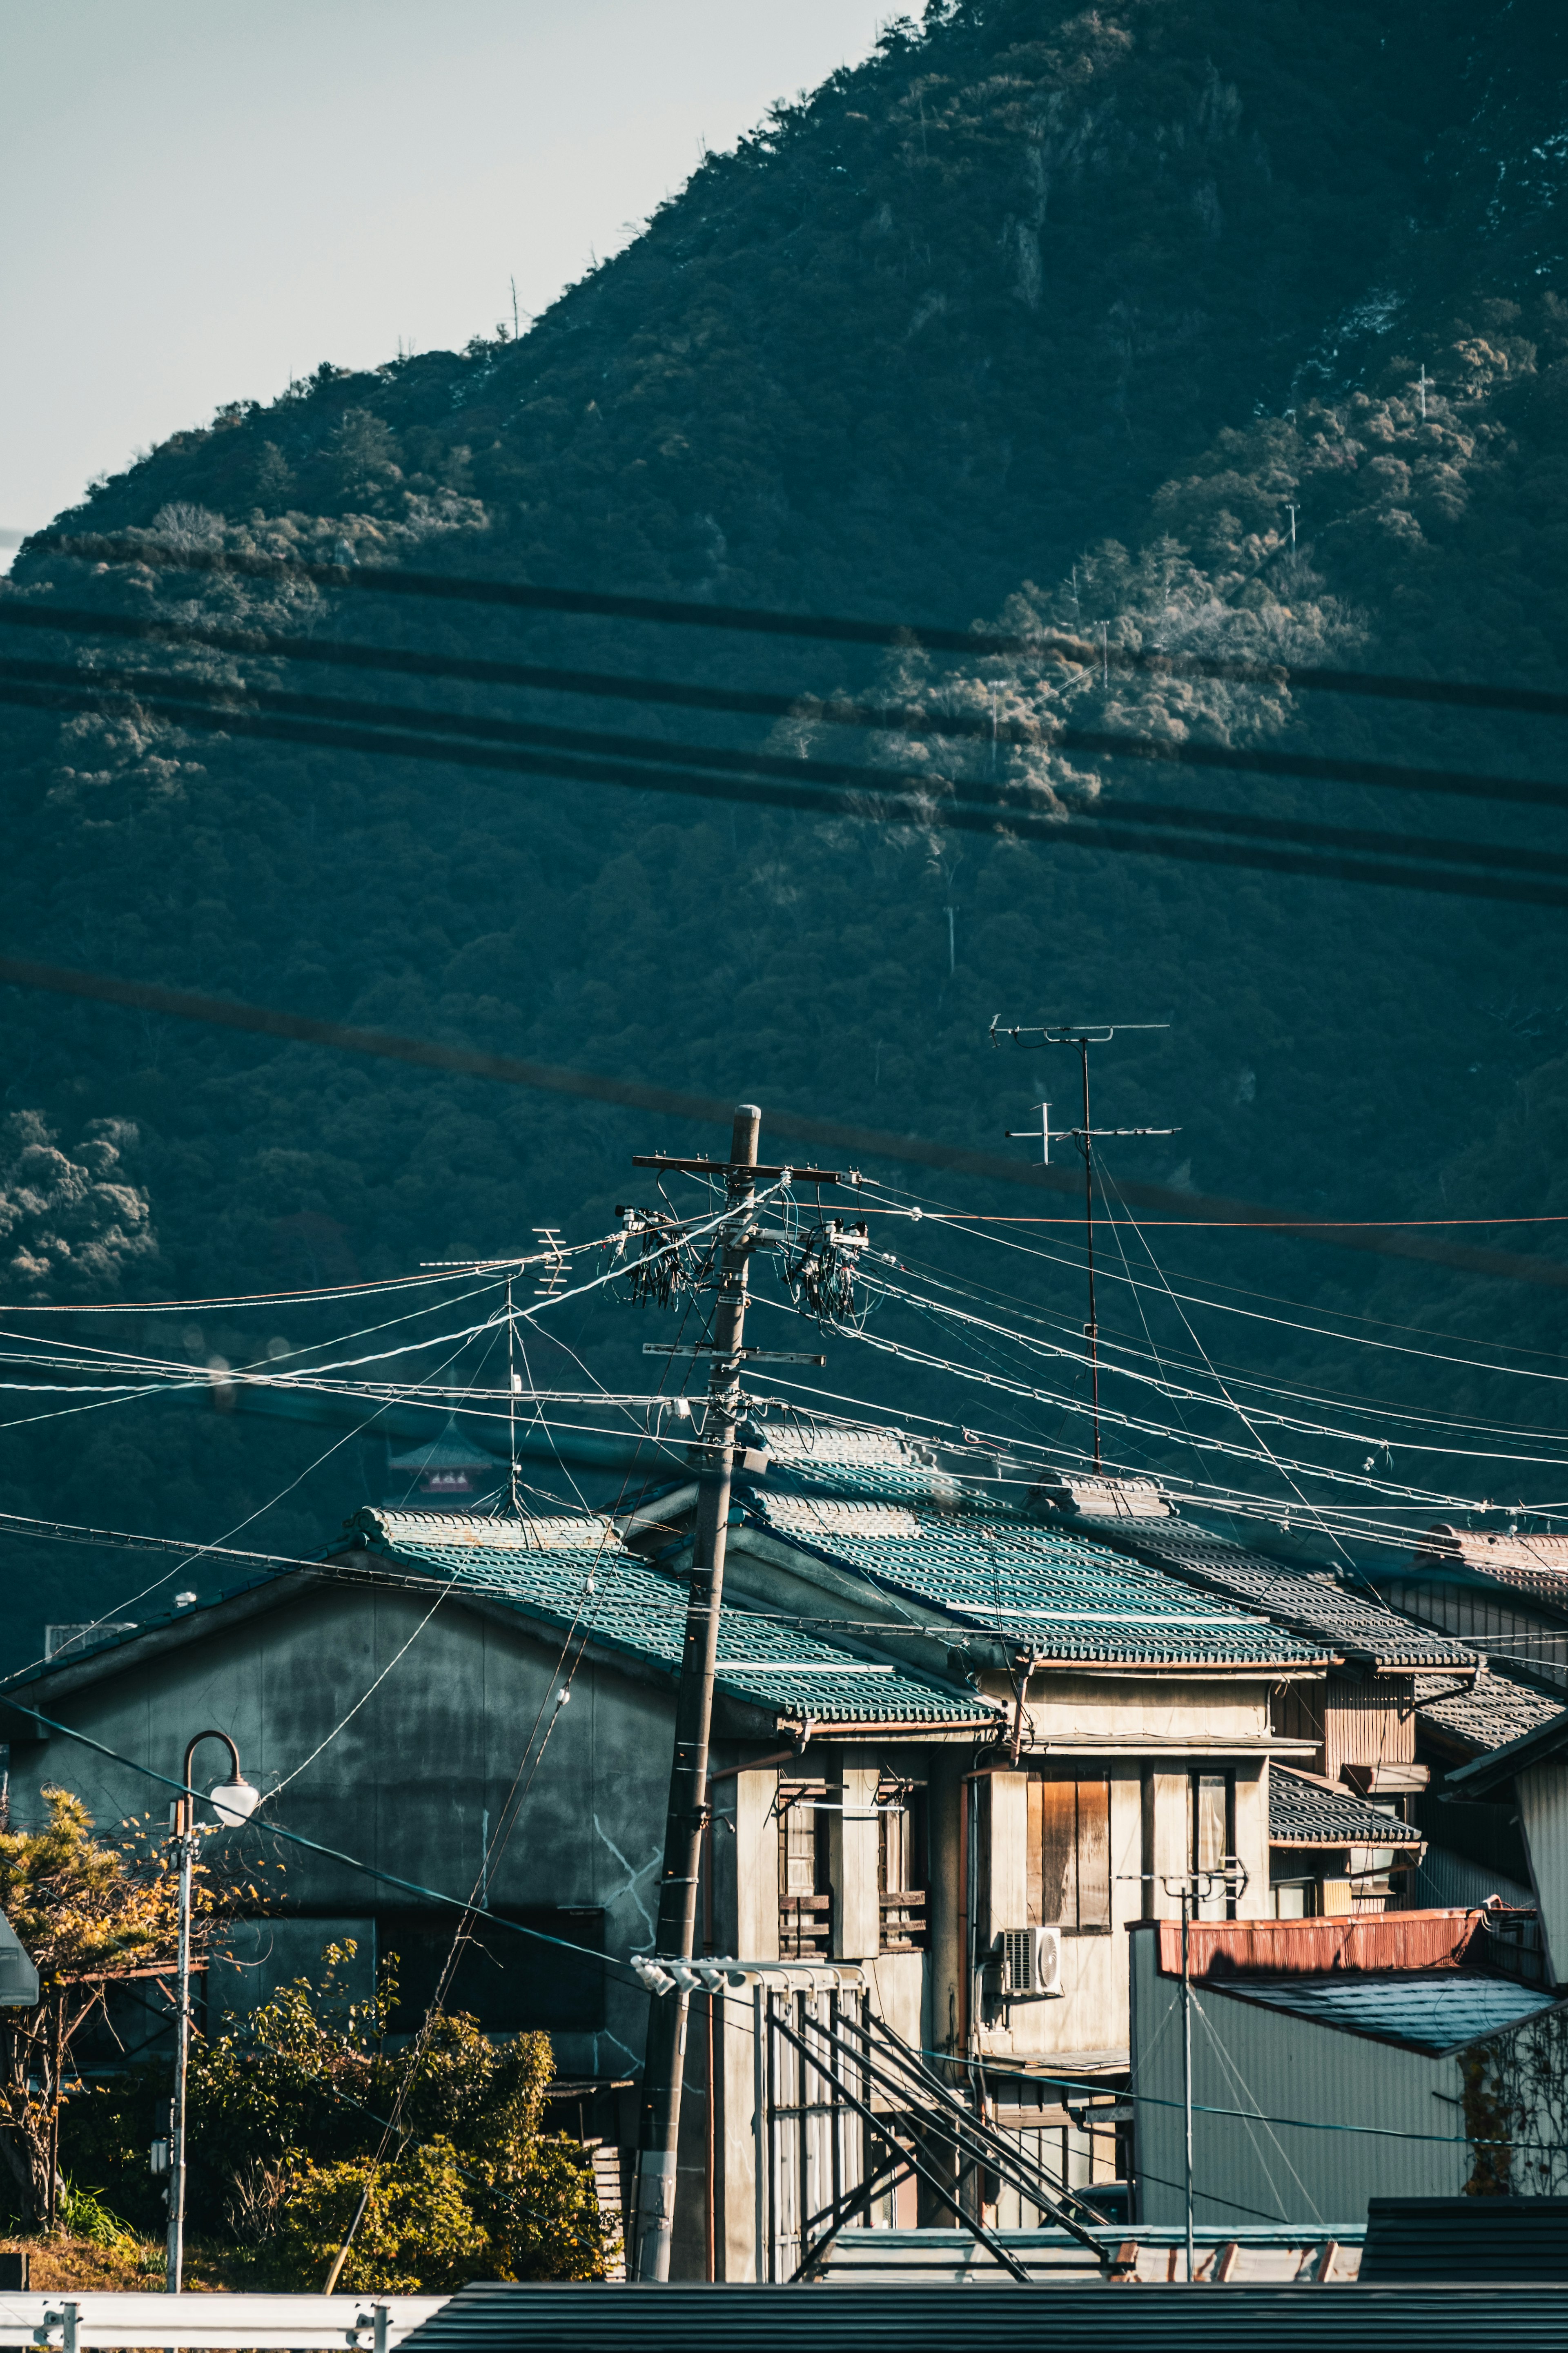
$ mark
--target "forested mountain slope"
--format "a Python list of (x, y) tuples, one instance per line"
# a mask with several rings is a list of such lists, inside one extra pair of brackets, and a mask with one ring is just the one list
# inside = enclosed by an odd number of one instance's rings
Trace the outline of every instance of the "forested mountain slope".
[[(271, 406), (241, 401), (99, 485), (57, 530), (897, 620), (1043, 622), (1107, 644), (1563, 688), (1568, 627), (1568, 265), (1563, 254), (1568, 32), (1542, 0), (1416, 7), (1408, 0), (1118, 0), (1100, 7), (942, 5), (721, 157), (530, 331), (350, 375), (327, 364)], [(211, 736), (140, 712), (74, 716), (3, 708), (8, 828), (0, 903), (14, 953), (993, 1147), (1071, 1075), (985, 1051), (990, 1017), (1170, 1022), (1105, 1054), (1100, 1095), (1108, 1124), (1173, 1126), (1175, 1138), (1117, 1147), (1111, 1172), (1269, 1199), (1320, 1218), (1541, 1216), (1558, 1208), (1568, 1015), (1554, 911), (918, 826), (889, 828)], [(601, 1230), (638, 1148), (720, 1143), (605, 1111), (6, 992), (5, 1292), (16, 1303), (264, 1292), (520, 1245), (536, 1222)], [(35, 543), (0, 606), (81, 607), (817, 695), (840, 690), (1006, 717), (1560, 780), (1560, 735), (1544, 721), (1000, 658), (953, 660), (430, 603), (77, 558)], [(1295, 1327), (1360, 1315), (1558, 1354), (1561, 1290), (1477, 1282), (1308, 1245), (1177, 1234), (1159, 1247), (1187, 1275), (1294, 1302), (1277, 1325), (1204, 1324), (1215, 1357), (1378, 1400), (1553, 1419), (1493, 1375), (1342, 1347)], [(300, 1476), (314, 1450), (290, 1434), (146, 1405), (39, 1420), (35, 1398), (0, 1448), (0, 1500), (14, 1509), (216, 1535)], [(979, 774), (1047, 812), (1131, 797), (1562, 853), (1561, 818), (1521, 805), (953, 746), (917, 728), (860, 747), (942, 797)], [(1081, 1424), (874, 1364), (843, 1343), (825, 1377), (833, 1389), (1078, 1442)], [(761, 744), (767, 726), (520, 692), (507, 712), (697, 742)], [(947, 1237), (922, 1256), (952, 1275), (1079, 1313), (1076, 1275)], [(351, 1320), (218, 1313), (142, 1343), (240, 1359)], [(310, 1543), (375, 1469), (350, 1448), (256, 1524), (269, 1545)], [(640, 1385), (642, 1322), (607, 1308), (567, 1332), (606, 1380)], [(100, 1562), (40, 1570), (38, 1615), (68, 1616), (126, 1581)], [(313, 676), (308, 685), (471, 712), (499, 703), (481, 688)], [(147, 649), (9, 632), (1, 648), (108, 670), (147, 661)], [(285, 678), (268, 658), (161, 648), (158, 667), (256, 685)], [(805, 706), (771, 749), (858, 757)], [(1568, 1248), (1544, 1225), (1480, 1238), (1551, 1255)], [(1029, 1208), (965, 1186), (965, 1207)], [(1138, 1328), (1124, 1293), (1101, 1316)]]

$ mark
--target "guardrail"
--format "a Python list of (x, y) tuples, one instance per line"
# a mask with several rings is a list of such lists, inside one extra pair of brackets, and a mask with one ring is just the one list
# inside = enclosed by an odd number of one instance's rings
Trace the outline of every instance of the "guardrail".
[(88, 2348), (212, 2348), (215, 2353), (243, 2348), (251, 2353), (389, 2353), (449, 2300), (444, 2295), (352, 2296), (299, 2294), (82, 2292), (73, 2295), (29, 2293), (0, 2295), (0, 2347), (53, 2348), (57, 2353), (85, 2353)]

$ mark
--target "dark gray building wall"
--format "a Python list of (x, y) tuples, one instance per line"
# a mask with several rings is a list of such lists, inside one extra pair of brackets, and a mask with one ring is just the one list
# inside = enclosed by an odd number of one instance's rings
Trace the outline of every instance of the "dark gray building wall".
[[(443, 1896), (468, 1899), (479, 1877), (486, 1815), (497, 1826), (535, 1728), (553, 1727), (503, 1853), (492, 1859), (489, 1893), (491, 1907), (603, 1910), (605, 1949), (621, 1954), (651, 1944), (672, 1726), (669, 1693), (584, 1660), (560, 1710), (561, 1642), (482, 1615), (459, 1602), (363, 1588), (310, 1588), (270, 1610), (114, 1667), (39, 1705), (125, 1757), (121, 1766), (61, 1736), (12, 1743), (11, 1799), (18, 1823), (42, 1817), (42, 1787), (57, 1781), (79, 1794), (100, 1826), (143, 1813), (165, 1820), (171, 1791), (133, 1769), (140, 1765), (177, 1779), (187, 1739), (210, 1725), (237, 1740), (247, 1776), (270, 1796), (259, 1817)], [(360, 1871), (279, 1841), (287, 1913), (241, 1943), (245, 1970), (214, 1996), (240, 2004), (315, 1964), (323, 1944), (349, 1933), (361, 1938), (360, 1969), (370, 1970), (371, 1923), (416, 1901)], [(641, 2056), (647, 1997), (605, 1971), (603, 2020), (590, 2031), (554, 2032), (561, 2073), (618, 2075)], [(227, 1777), (224, 1751), (213, 1743), (197, 1755), (196, 1787)], [(268, 1845), (262, 1828), (239, 1834), (247, 1853)], [(304, 1760), (342, 1723), (319, 1757)], [(562, 1953), (563, 1968), (588, 1968)]]

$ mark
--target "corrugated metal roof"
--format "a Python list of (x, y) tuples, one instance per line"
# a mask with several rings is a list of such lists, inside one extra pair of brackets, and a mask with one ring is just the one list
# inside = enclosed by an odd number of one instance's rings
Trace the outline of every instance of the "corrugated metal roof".
[(1415, 1685), (1418, 1724), (1439, 1739), (1457, 1742), (1479, 1756), (1545, 1725), (1564, 1712), (1562, 1694), (1551, 1694), (1489, 1659), (1470, 1690), (1454, 1694), (1448, 1677), (1418, 1678)]
[[(672, 1669), (679, 1665), (683, 1645), (685, 1599), (682, 1589), (621, 1547), (608, 1521), (587, 1515), (518, 1520), (381, 1510), (366, 1506), (345, 1524), (364, 1552), (456, 1579), (458, 1584), (513, 1603), (530, 1615), (564, 1628), (575, 1622), (583, 1634)], [(725, 1609), (721, 1625), (717, 1684), (720, 1691), (794, 1719), (808, 1717), (818, 1723), (957, 1725), (997, 1721), (997, 1712), (978, 1697), (901, 1669), (861, 1660), (814, 1636), (745, 1610)]]
[[(1480, 1916), (1474, 1909), (1382, 1912), (1292, 1920), (1272, 1919), (1193, 1922), (1189, 1926), (1190, 1968), (1194, 1977), (1319, 1977), (1332, 1971), (1411, 1970), (1460, 1963), (1481, 1931)], [(1157, 1967), (1163, 1975), (1180, 1975), (1182, 1937), (1179, 1919), (1162, 1919), (1152, 1925), (1157, 1940)]]
[(1333, 1789), (1275, 1761), (1269, 1771), (1269, 1844), (1300, 1848), (1390, 1847), (1422, 1844), (1421, 1831), (1348, 1792)]
[(1298, 1975), (1209, 1979), (1206, 1990), (1280, 2010), (1322, 2025), (1432, 2053), (1446, 2052), (1516, 2027), (1554, 2005), (1554, 1996), (1510, 1978), (1461, 1968), (1437, 1968), (1407, 1972), (1339, 1972), (1317, 1978)]
[(1418, 1625), (1374, 1599), (1345, 1589), (1331, 1577), (1293, 1569), (1219, 1535), (1173, 1517), (1144, 1522), (1107, 1523), (1102, 1533), (1106, 1544), (1180, 1577), (1248, 1604), (1310, 1641), (1330, 1646), (1342, 1657), (1385, 1668), (1451, 1668), (1461, 1672), (1474, 1663), (1474, 1651), (1453, 1637)]
[(745, 1507), (752, 1523), (865, 1573), (889, 1588), (942, 1609), (970, 1627), (996, 1630), (1045, 1659), (1068, 1662), (1216, 1667), (1271, 1665), (1300, 1669), (1324, 1662), (1326, 1653), (1295, 1640), (1266, 1618), (1242, 1611), (1227, 1601), (1199, 1601), (1189, 1588), (1074, 1531), (1043, 1525), (1004, 1503), (974, 1498), (951, 1508), (904, 1493), (868, 1493), (867, 1488), (903, 1474), (846, 1465), (844, 1496), (763, 1491)]
[(1568, 2353), (1568, 2300), (1549, 2285), (1367, 2285), (1361, 2283), (1192, 2284), (1064, 2281), (1027, 2291), (1005, 2282), (1031, 2301), (998, 2307), (973, 2284), (857, 2287), (669, 2284), (474, 2284), (403, 2341), (409, 2353), (996, 2353), (998, 2327), (1025, 2327), (1025, 2343), (1074, 2344), (1106, 2353), (1310, 2353), (1331, 2344), (1342, 2353), (1474, 2353), (1478, 2344), (1528, 2344), (1531, 2353)]
[(1542, 2197), (1454, 2198), (1370, 2199), (1361, 2277), (1376, 2281), (1447, 2281), (1568, 2282), (1568, 2199)]

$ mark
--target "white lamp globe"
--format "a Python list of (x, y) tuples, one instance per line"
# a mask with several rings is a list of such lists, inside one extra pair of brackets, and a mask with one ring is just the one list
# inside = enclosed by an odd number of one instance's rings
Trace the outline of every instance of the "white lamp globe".
[(233, 1827), (241, 1826), (248, 1820), (260, 1800), (260, 1791), (240, 1776), (213, 1787), (209, 1794), (209, 1800), (221, 1823)]

